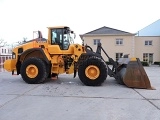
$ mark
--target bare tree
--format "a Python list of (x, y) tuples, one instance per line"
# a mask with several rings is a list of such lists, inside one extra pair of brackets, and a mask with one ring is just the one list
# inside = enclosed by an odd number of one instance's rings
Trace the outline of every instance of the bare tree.
[(4, 39), (0, 39), (0, 46), (2, 47), (7, 45), (7, 43), (8, 42), (4, 41)]
[(22, 44), (27, 42), (27, 37), (23, 37), (23, 40), (17, 42), (18, 44)]

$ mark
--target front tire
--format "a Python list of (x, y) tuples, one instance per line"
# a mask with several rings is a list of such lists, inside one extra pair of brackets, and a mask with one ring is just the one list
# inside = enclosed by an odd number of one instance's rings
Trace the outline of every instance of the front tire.
[(23, 79), (26, 83), (32, 84), (36, 84), (44, 82), (44, 81), (47, 77), (47, 71), (45, 63), (43, 62), (44, 61), (38, 58), (33, 57), (26, 59), (22, 64), (21, 68), (20, 72), (21, 70), (21, 75)]
[(78, 72), (79, 77), (82, 82), (83, 83), (88, 86), (100, 86), (106, 79), (107, 75), (108, 71), (107, 73), (107, 68), (105, 62), (101, 59), (95, 56), (93, 56), (84, 61), (79, 65)]

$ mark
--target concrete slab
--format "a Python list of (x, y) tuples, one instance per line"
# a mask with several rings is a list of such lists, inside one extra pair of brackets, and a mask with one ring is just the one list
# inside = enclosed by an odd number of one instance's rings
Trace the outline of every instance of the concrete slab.
[(131, 98), (142, 99), (142, 97), (136, 93), (133, 89), (128, 89), (127, 87), (120, 85), (112, 78), (108, 78), (102, 86), (96, 87), (92, 87), (83, 85), (79, 79), (77, 78), (73, 79), (72, 76), (72, 75), (65, 76), (67, 75), (62, 75), (64, 76), (59, 76), (59, 79), (56, 81), (50, 81), (38, 87), (33, 91), (28, 92), (27, 94), (30, 95), (44, 95), (61, 96), (77, 96), (82, 97), (102, 97), (111, 98), (109, 97), (116, 98)]
[(137, 92), (147, 99), (160, 99), (160, 94), (159, 96), (160, 90), (160, 73), (159, 75), (160, 71), (160, 67), (145, 67), (145, 69), (147, 73), (150, 80), (151, 84), (156, 90), (151, 90), (139, 89), (135, 89)]
[(156, 100), (149, 100), (154, 106), (155, 104), (155, 108), (156, 106), (159, 110), (160, 108), (160, 100), (158, 99)]
[(0, 107), (1, 107), (6, 104), (10, 101), (16, 98), (18, 96), (16, 95), (0, 95)]
[(48, 80), (46, 83), (42, 84), (33, 85), (25, 83), (20, 76), (12, 76), (11, 73), (5, 72), (0, 72), (0, 120), (20, 120), (18, 119), (27, 120), (29, 119), (34, 120), (54, 120), (52, 119), (61, 120), (82, 120), (80, 119), (87, 120), (129, 120), (160, 120), (160, 79), (160, 67), (145, 67), (147, 73), (150, 79), (151, 83), (157, 90), (136, 89), (128, 88), (125, 86), (120, 85), (112, 78), (108, 77), (102, 86), (96, 87), (92, 87), (86, 86), (82, 84), (78, 77), (73, 80), (73, 75), (60, 75), (58, 80)]
[(3, 95), (9, 94), (12, 95), (22, 94), (28, 91), (37, 87), (39, 86), (35, 84), (34, 85), (28, 84), (25, 83), (20, 76), (11, 76), (10, 73), (3, 72), (5, 73), (3, 75), (1, 72), (0, 85), (0, 94)]
[(43, 119), (52, 120), (54, 119), (59, 120), (108, 120), (106, 119), (113, 120), (152, 120), (156, 120), (160, 119), (160, 114), (158, 110), (148, 102), (144, 100), (121, 99), (117, 99), (89, 98), (66, 97), (40, 96), (23, 96), (11, 102), (0, 109), (0, 116), (1, 120), (10, 120), (12, 117), (12, 120), (21, 120), (19, 119), (28, 120), (45, 120)]

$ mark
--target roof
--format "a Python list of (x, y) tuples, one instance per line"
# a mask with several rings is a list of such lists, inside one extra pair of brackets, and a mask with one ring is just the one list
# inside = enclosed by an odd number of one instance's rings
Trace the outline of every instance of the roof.
[(51, 26), (53, 27), (48, 27), (49, 29), (60, 28), (70, 28), (66, 26)]
[(111, 28), (105, 26), (97, 29), (84, 34), (85, 35), (134, 35), (131, 33), (120, 30)]
[(160, 36), (159, 25), (160, 27), (160, 19), (158, 19), (158, 20), (150, 24), (142, 29), (138, 31), (137, 36)]

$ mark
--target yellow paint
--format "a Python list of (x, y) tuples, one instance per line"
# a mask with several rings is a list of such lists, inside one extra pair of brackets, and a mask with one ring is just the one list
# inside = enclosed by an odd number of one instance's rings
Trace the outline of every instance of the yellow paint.
[(38, 68), (34, 65), (28, 65), (26, 69), (26, 73), (29, 78), (35, 78), (38, 74)]
[(136, 61), (138, 60), (134, 57), (129, 59), (131, 60), (129, 61)]
[(68, 70), (67, 69), (66, 74), (70, 74), (74, 73), (74, 64), (72, 64)]
[(51, 63), (54, 64), (58, 64), (58, 55), (54, 55), (51, 60)]
[(64, 65), (63, 67), (59, 67), (58, 69), (58, 73), (61, 74), (65, 73)]
[[(41, 49), (43, 50), (43, 51), (48, 60), (51, 61), (51, 66), (52, 64), (51, 71), (53, 73), (61, 74), (67, 72), (65, 73), (70, 74), (74, 73), (74, 62), (77, 62), (79, 58), (82, 53), (85, 53), (84, 46), (77, 44), (71, 44), (68, 49), (69, 50), (61, 50), (59, 46), (60, 45), (51, 45), (51, 30), (55, 28), (64, 28), (68, 26), (56, 26), (54, 27), (48, 27), (48, 40), (46, 41), (38, 41), (35, 39), (34, 41), (28, 42), (24, 44), (19, 45), (14, 48), (13, 51), (16, 55), (16, 59), (12, 60), (5, 61), (4, 67), (7, 71), (12, 72), (10, 71), (16, 70), (16, 65), (18, 58), (21, 54), (22, 53), (18, 53), (18, 49), (21, 48), (23, 49), (23, 52), (29, 49), (36, 48), (40, 48), (42, 44), (45, 47)], [(24, 60), (31, 57), (36, 57), (42, 59), (44, 58), (43, 53), (42, 55), (40, 51), (37, 51), (33, 50), (32, 52), (30, 51), (22, 55), (19, 61), (23, 63)], [(26, 69), (26, 74), (31, 78), (35, 78), (38, 73), (38, 68), (35, 67), (37, 66), (28, 66)], [(66, 71), (65, 68), (64, 58), (61, 56), (65, 56), (67, 60), (68, 59), (72, 58), (73, 59), (73, 64), (72, 62), (71, 66), (67, 66), (69, 67)]]
[(74, 52), (74, 46), (72, 45), (71, 44), (68, 50), (61, 50), (59, 46), (60, 45), (48, 45), (48, 52), (51, 54), (73, 54)]
[(48, 49), (43, 49), (44, 53), (49, 61), (51, 60), (51, 57), (48, 51), (46, 50)]
[(59, 65), (57, 64), (52, 64), (51, 72), (53, 73), (57, 73), (58, 75), (59, 71), (58, 72)]
[(89, 65), (85, 70), (85, 74), (89, 79), (94, 80), (98, 78), (100, 74), (100, 71), (98, 67), (93, 65)]
[(17, 63), (16, 59), (9, 59), (5, 61), (4, 64), (4, 69), (8, 71), (9, 72), (14, 71), (12, 70), (16, 70), (16, 61)]
[(82, 53), (85, 53), (84, 48), (83, 46), (78, 44), (74, 44), (74, 51), (73, 55), (75, 56), (75, 60), (77, 63), (78, 59)]

